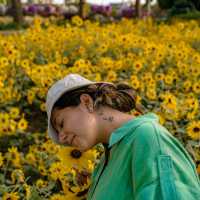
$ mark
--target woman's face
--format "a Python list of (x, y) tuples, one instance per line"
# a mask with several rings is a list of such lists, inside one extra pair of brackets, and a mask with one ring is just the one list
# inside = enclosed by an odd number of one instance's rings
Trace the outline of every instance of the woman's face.
[(97, 144), (97, 130), (96, 119), (94, 114), (89, 112), (88, 110), (88, 106), (86, 106), (86, 101), (81, 101), (81, 103), (77, 106), (72, 107), (68, 107), (61, 109), (56, 109), (58, 108), (53, 109), (51, 117), (53, 126), (57, 132), (59, 141), (62, 144), (67, 144), (71, 146), (78, 147), (80, 150), (85, 151)]

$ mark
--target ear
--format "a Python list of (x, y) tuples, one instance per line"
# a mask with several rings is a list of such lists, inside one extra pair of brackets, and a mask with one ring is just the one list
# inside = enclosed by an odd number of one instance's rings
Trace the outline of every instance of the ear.
[(93, 102), (94, 104), (93, 100), (89, 94), (83, 93), (85, 94), (81, 94), (80, 97), (81, 104), (88, 110), (90, 111), (88, 112), (93, 112)]

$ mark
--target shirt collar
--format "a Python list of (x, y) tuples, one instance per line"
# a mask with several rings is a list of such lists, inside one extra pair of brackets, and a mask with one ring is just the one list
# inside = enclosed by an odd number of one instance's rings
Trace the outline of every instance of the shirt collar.
[(159, 121), (159, 116), (152, 112), (150, 112), (139, 116), (137, 116), (130, 120), (124, 123), (119, 127), (112, 132), (109, 138), (109, 142), (108, 147), (109, 148), (121, 140), (124, 136), (128, 134), (130, 129), (132, 129), (145, 121)]

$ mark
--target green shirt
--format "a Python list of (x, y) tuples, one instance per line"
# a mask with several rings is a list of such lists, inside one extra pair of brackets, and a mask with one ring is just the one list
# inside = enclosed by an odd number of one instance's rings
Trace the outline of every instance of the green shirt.
[(87, 200), (200, 200), (200, 181), (193, 161), (189, 154), (180, 142), (163, 126), (159, 122), (158, 116), (152, 112), (135, 117), (113, 131), (110, 136), (108, 146), (100, 159), (92, 174), (90, 187), (88, 193)]

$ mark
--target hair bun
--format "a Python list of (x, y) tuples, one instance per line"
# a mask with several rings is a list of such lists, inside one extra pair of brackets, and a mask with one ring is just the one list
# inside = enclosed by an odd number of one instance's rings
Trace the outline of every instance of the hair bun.
[(120, 90), (127, 89), (133, 88), (129, 85), (127, 84), (129, 83), (121, 82), (119, 83), (117, 83), (115, 84), (118, 90), (119, 88), (119, 90), (122, 89)]
[(127, 83), (123, 83), (125, 82), (121, 83), (117, 83), (116, 86), (119, 93), (121, 93), (125, 94), (124, 98), (121, 99), (122, 103), (120, 104), (122, 105), (121, 110), (125, 112), (128, 112), (134, 109), (140, 113), (140, 114), (144, 114), (145, 111), (146, 113), (146, 109), (142, 104), (138, 104), (137, 101), (137, 94), (136, 90)]
[(136, 91), (131, 86), (126, 83), (117, 83), (116, 86), (118, 91), (121, 92), (122, 92), (130, 96), (131, 96), (131, 97), (133, 100), (135, 104), (137, 97)]
[(117, 102), (118, 111), (119, 110), (123, 112), (128, 112), (135, 108), (136, 98), (136, 94), (133, 88), (129, 85), (127, 83), (121, 82), (122, 83), (117, 83), (115, 84), (116, 88), (117, 97), (115, 101)]

